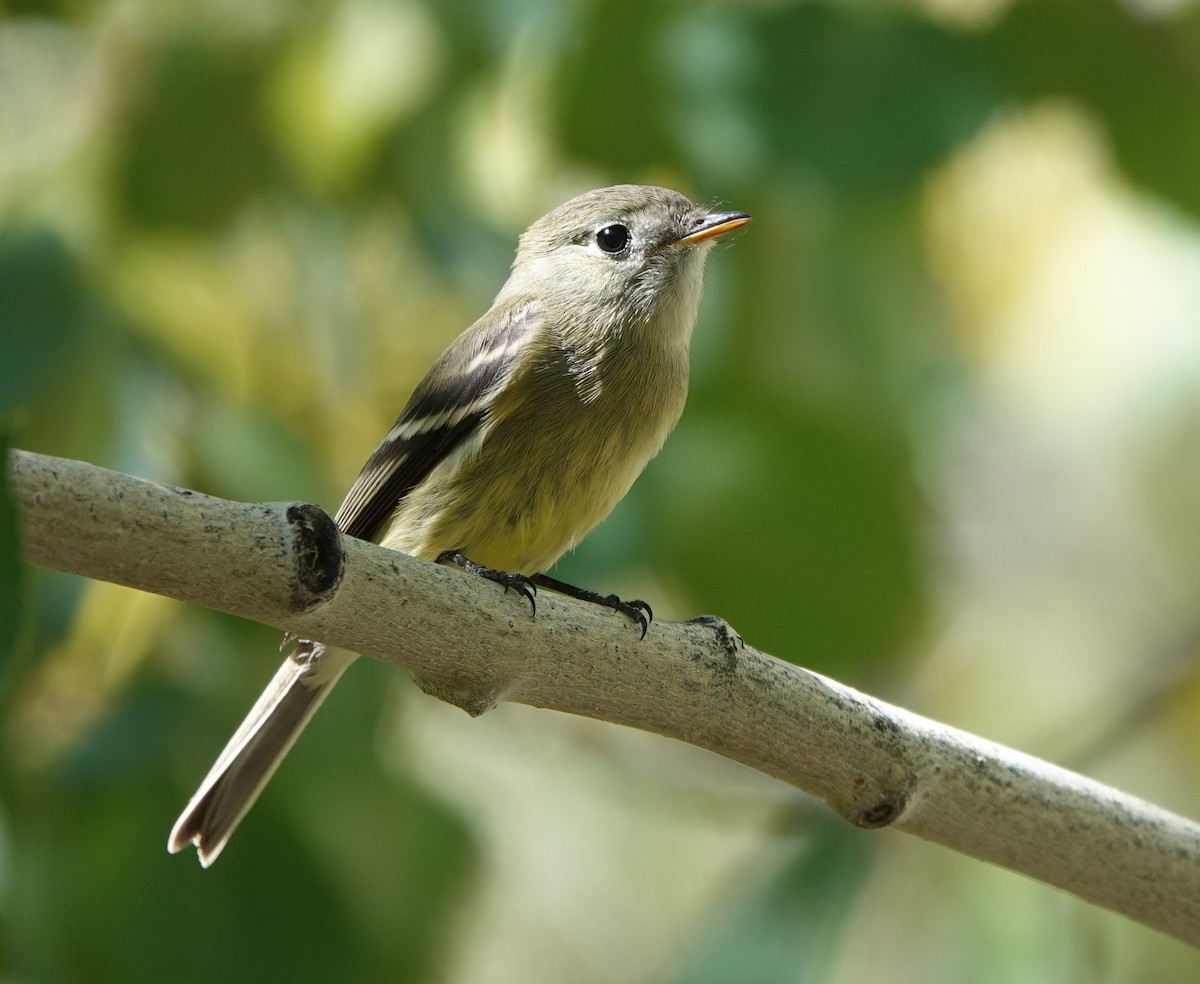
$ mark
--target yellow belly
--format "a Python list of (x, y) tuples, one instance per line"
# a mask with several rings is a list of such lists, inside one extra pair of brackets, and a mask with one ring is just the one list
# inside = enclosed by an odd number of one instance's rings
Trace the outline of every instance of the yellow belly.
[(460, 550), (471, 560), (505, 572), (530, 574), (547, 569), (610, 513), (660, 447), (682, 412), (686, 391), (686, 360), (676, 371), (653, 373), (659, 384), (646, 387), (644, 377), (632, 389), (618, 377), (584, 402), (567, 380), (559, 385), (512, 389), (539, 395), (536, 401), (514, 399), (504, 405), (396, 507), (379, 540), (384, 546), (431, 560), (446, 550)]

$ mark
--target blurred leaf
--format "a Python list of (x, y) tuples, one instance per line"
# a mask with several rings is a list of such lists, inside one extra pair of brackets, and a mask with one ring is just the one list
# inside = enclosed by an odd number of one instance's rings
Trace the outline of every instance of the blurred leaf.
[(1076, 99), (1098, 116), (1113, 141), (1118, 161), (1132, 180), (1194, 212), (1200, 213), (1200, 77), (1195, 70), (1196, 24), (1200, 17), (1194, 9), (1179, 19), (1141, 16), (1133, 8), (1113, 1), (1059, 0), (1052, 3), (1014, 3), (1002, 23), (985, 39), (988, 53), (1013, 81), (1018, 95), (1027, 100), (1064, 96)]
[(5, 0), (3, 7), (3, 13), (11, 18), (20, 17), (61, 17), (74, 9), (75, 3), (71, 0)]
[(769, 140), (782, 160), (846, 191), (878, 193), (911, 185), (929, 168), (975, 132), (1006, 97), (1002, 79), (968, 35), (954, 33), (893, 9), (810, 3), (786, 7), (761, 18), (756, 25), (761, 59), (756, 101)]
[(249, 197), (267, 187), (270, 157), (258, 107), (264, 67), (255, 51), (244, 47), (218, 50), (190, 41), (179, 41), (157, 54), (144, 88), (144, 103), (133, 113), (118, 184), (126, 215), (135, 222), (150, 227), (168, 227), (209, 232), (225, 224)]
[[(205, 872), (190, 854), (171, 857), (165, 850), (166, 833), (184, 801), (172, 753), (182, 741), (192, 754), (204, 729), (196, 705), (167, 690), (143, 685), (59, 767), (51, 767), (39, 783), (21, 782), (4, 792), (8, 842), (21, 847), (2, 858), (5, 979), (148, 982), (234, 980), (385, 980), (403, 982), (427, 980), (472, 856), (463, 826), (418, 790), (383, 780), (378, 770), (346, 763), (368, 763), (373, 714), (365, 714), (362, 689), (335, 718), (353, 725), (332, 743), (345, 779), (331, 784), (327, 773), (308, 784), (303, 751), (317, 751), (314, 739), (302, 742), (287, 770), (316, 813), (297, 813), (287, 787), (272, 784), (219, 862)], [(311, 828), (329, 822), (337, 824), (315, 838)], [(329, 856), (329, 844), (340, 845), (345, 857)], [(374, 784), (362, 782), (364, 773), (373, 771)]]
[(442, 70), (444, 55), (441, 35), (435, 30), (432, 17), (420, 3), (389, 0), (356, 0), (324, 6), (280, 59), (269, 97), (270, 117), (280, 148), (310, 192), (336, 198), (356, 190), (364, 174), (376, 166), (379, 145), (428, 99)]
[(283, 499), (323, 503), (329, 508), (337, 507), (336, 492), (330, 489), (311, 445), (301, 440), (301, 435), (282, 427), (275, 418), (202, 394), (196, 401), (188, 421), (193, 458), (184, 480), (190, 485), (215, 495), (242, 501), (275, 501)]
[(648, 4), (635, 0), (609, 0), (589, 6), (590, 22), (582, 25), (574, 56), (569, 58), (556, 103), (558, 121), (568, 152), (622, 175), (642, 171), (673, 156), (667, 130), (662, 123), (670, 114), (652, 43), (669, 19), (670, 7), (659, 4)]
[(79, 334), (85, 311), (85, 294), (76, 265), (59, 238), (49, 231), (0, 232), (0, 416), (27, 399), (65, 357)]
[[(778, 656), (818, 668), (846, 671), (891, 658), (910, 626), (919, 596), (909, 511), (910, 469), (902, 444), (865, 425), (772, 402), (749, 393), (705, 421), (693, 414), (688, 432), (694, 444), (677, 435), (663, 456), (692, 478), (686, 496), (674, 496), (672, 508), (663, 508), (653, 553), (696, 598), (712, 600), (710, 607), (747, 635), (747, 641)], [(663, 477), (659, 489), (678, 488), (674, 479)], [(721, 472), (696, 482), (706, 469)]]
[(718, 923), (688, 952), (693, 955), (676, 984), (789, 984), (800, 981), (819, 981), (828, 979), (832, 963), (844, 942), (840, 935), (870, 872), (872, 855), (861, 832), (838, 820), (830, 819), (812, 825), (811, 835), (785, 859), (773, 860), (773, 873), (754, 895), (738, 900), (725, 900)]
[(758, 43), (751, 27), (752, 21), (733, 8), (698, 5), (692, 8), (680, 8), (679, 15), (665, 25), (657, 48), (666, 90), (671, 94), (672, 110), (660, 121), (681, 149), (694, 183), (703, 181), (715, 187), (729, 187), (739, 178), (752, 180), (764, 163), (763, 133), (745, 95), (759, 69)]
[(21, 574), (22, 568), (18, 517), (11, 490), (8, 463), (10, 440), (7, 430), (0, 423), (0, 691), (7, 682), (12, 665), (19, 623), (22, 581)]
[(456, 914), (479, 863), (477, 846), (462, 817), (404, 774), (383, 767), (380, 719), (392, 709), (393, 686), (409, 686), (395, 666), (364, 658), (349, 670), (293, 752), (295, 760), (281, 776), (277, 791), (289, 822), (299, 831), (312, 855), (320, 859), (340, 889), (340, 903), (353, 919), (363, 950), (372, 962), (372, 978), (400, 982), (426, 980), (450, 946)]

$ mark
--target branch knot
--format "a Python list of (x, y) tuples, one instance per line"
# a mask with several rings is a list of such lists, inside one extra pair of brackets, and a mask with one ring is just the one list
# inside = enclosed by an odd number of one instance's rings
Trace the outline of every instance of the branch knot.
[(292, 532), (295, 563), (295, 578), (292, 601), (296, 611), (308, 611), (326, 601), (338, 587), (343, 575), (344, 561), (340, 532), (335, 522), (325, 511), (314, 505), (300, 503), (287, 506), (286, 518)]

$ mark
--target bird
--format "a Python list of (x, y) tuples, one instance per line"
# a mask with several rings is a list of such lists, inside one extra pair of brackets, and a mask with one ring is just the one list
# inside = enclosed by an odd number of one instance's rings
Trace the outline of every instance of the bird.
[[(689, 380), (689, 347), (701, 300), (707, 254), (714, 240), (750, 222), (748, 213), (701, 205), (668, 188), (627, 184), (591, 190), (550, 211), (522, 233), (509, 276), (488, 311), (448, 346), (415, 389), (397, 420), (365, 463), (334, 517), (341, 533), (497, 581), (533, 601), (538, 584), (616, 608), (646, 631), (652, 613), (647, 603), (605, 596), (557, 581), (544, 572), (610, 513), (661, 447), (683, 412)], [(194, 844), (203, 867), (213, 863), (304, 727), (358, 654), (300, 639), (224, 749), (173, 827), (167, 843), (172, 854)]]

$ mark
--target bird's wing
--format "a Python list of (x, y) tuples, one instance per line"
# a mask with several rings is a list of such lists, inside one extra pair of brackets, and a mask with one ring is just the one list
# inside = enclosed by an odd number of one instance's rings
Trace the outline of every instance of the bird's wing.
[(544, 313), (539, 301), (529, 300), (490, 311), (448, 347), (418, 386), (395, 424), (361, 470), (337, 513), (336, 521), (345, 534), (371, 540), (399, 502), (486, 418), (492, 398), (507, 377), (509, 370)]

